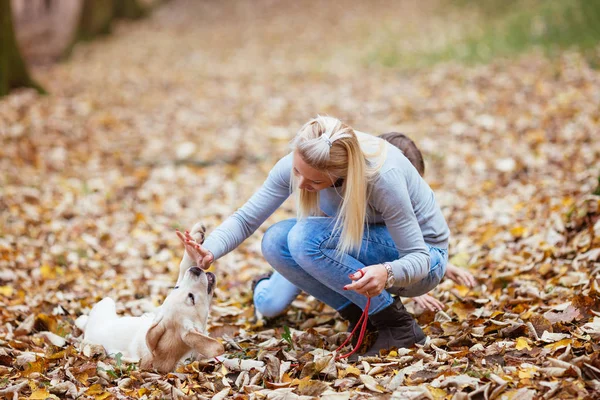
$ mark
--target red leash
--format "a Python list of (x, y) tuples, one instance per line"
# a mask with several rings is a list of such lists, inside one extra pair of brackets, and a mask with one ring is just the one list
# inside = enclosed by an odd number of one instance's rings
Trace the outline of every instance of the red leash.
[[(368, 322), (368, 315), (371, 299), (370, 297), (367, 297), (367, 301), (366, 306), (359, 320), (353, 330), (347, 338), (335, 351), (336, 352), (346, 346), (360, 326), (360, 331), (358, 339), (356, 344), (351, 352), (337, 356), (336, 359), (337, 360), (343, 359), (348, 357), (355, 353), (359, 349), (362, 344), (365, 335)], [(361, 270), (357, 270), (363, 275), (359, 279), (363, 277), (365, 273)]]
[(351, 352), (337, 356), (335, 360), (340, 360), (348, 357), (355, 353), (360, 347), (363, 341), (366, 332), (366, 328), (368, 323), (368, 312), (371, 300), (369, 297), (367, 300), (366, 306), (357, 324), (351, 333), (348, 337), (335, 351), (336, 352), (346, 346), (360, 326), (360, 332), (357, 343)]

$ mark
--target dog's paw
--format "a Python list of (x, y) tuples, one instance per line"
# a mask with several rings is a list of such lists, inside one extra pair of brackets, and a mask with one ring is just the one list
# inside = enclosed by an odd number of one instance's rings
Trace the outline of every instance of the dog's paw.
[(204, 225), (202, 223), (198, 222), (193, 226), (191, 231), (190, 234), (195, 241), (201, 244), (204, 242), (206, 229)]

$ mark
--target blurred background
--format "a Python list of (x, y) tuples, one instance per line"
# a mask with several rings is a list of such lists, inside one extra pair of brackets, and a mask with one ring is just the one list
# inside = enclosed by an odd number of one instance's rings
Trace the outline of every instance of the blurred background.
[[(277, 51), (299, 44), (309, 47), (314, 57), (313, 68), (322, 68), (332, 62), (340, 61), (407, 69), (449, 60), (472, 62), (488, 61), (498, 56), (512, 56), (536, 49), (555, 56), (563, 48), (576, 48), (585, 53), (588, 60), (596, 66), (598, 58), (596, 49), (600, 34), (600, 2), (580, 0), (481, 0), (375, 1), (371, 2), (352, 0), (333, 2), (308, 0), (302, 3), (260, 0), (256, 2), (230, 1), (177, 2), (179, 7), (185, 8), (190, 20), (205, 24), (208, 15), (218, 20), (209, 21), (225, 28), (232, 18), (240, 18), (241, 25), (231, 26), (228, 32), (219, 32), (241, 48), (258, 39), (275, 41)], [(26, 65), (56, 62), (68, 58), (76, 42), (89, 40), (111, 33), (118, 19), (138, 19), (148, 15), (156, 7), (168, 1), (154, 0), (2, 0), (2, 39), (6, 46), (15, 39)], [(19, 57), (16, 53), (5, 50), (4, 59)], [(19, 86), (18, 80), (13, 80), (8, 87)], [(204, 36), (204, 42), (213, 38)]]

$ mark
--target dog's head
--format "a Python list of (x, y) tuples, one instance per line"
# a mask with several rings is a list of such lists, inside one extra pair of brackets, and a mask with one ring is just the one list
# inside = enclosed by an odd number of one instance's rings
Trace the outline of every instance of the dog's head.
[(224, 353), (224, 349), (221, 343), (205, 334), (210, 304), (212, 299), (216, 282), (214, 274), (204, 271), (197, 267), (192, 267), (187, 270), (183, 279), (177, 287), (169, 294), (160, 308), (146, 336), (146, 343), (152, 355), (152, 360), (144, 360), (147, 364), (141, 367), (152, 367), (163, 372), (171, 371), (179, 360), (189, 351), (193, 350), (206, 358), (211, 358)]

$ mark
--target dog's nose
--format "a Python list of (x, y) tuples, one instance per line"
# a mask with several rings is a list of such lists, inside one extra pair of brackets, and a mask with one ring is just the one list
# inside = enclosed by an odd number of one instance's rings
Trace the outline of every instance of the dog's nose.
[(191, 273), (196, 276), (200, 276), (203, 271), (199, 267), (195, 266), (190, 268), (190, 273)]

